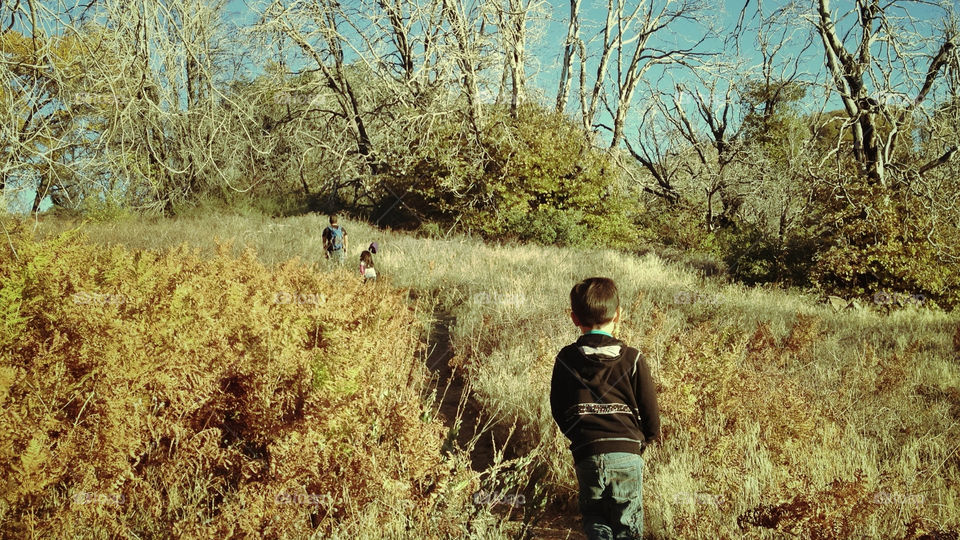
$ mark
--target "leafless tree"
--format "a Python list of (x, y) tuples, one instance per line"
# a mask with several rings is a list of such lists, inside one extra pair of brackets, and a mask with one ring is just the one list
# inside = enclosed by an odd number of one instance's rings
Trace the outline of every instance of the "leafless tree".
[[(591, 90), (587, 94), (585, 77), (587, 54), (580, 54), (581, 89), (580, 94), (583, 126), (586, 132), (592, 132), (597, 125), (596, 116), (602, 102), (612, 119), (610, 148), (616, 148), (622, 142), (625, 124), (637, 86), (647, 72), (655, 65), (685, 61), (699, 54), (696, 50), (704, 37), (679, 42), (666, 39), (654, 44), (654, 38), (668, 35), (680, 21), (695, 22), (698, 16), (706, 9), (706, 5), (698, 0), (669, 0), (662, 2), (642, 0), (634, 4), (623, 0), (608, 0), (600, 40), (596, 71)], [(576, 4), (572, 9), (568, 40), (576, 40), (578, 11)], [(565, 49), (576, 45), (572, 42), (565, 44), (564, 66), (572, 57), (573, 51)], [(562, 77), (561, 84), (566, 84)]]
[[(733, 37), (738, 52), (746, 46), (760, 55), (760, 64), (745, 71), (744, 81), (739, 89), (744, 125), (741, 131), (744, 142), (743, 154), (739, 160), (745, 163), (751, 182), (750, 189), (744, 192), (742, 212), (743, 221), (783, 243), (791, 231), (811, 214), (815, 186), (807, 172), (806, 164), (814, 159), (812, 137), (799, 106), (811, 85), (803, 66), (811, 62), (810, 52), (814, 45), (814, 33), (796, 24), (802, 12), (800, 6), (787, 4), (767, 12), (762, 1), (758, 3), (752, 14), (748, 15), (745, 8), (741, 13), (741, 31)], [(749, 40), (743, 45), (744, 36)]]
[(487, 12), (485, 4), (482, 0), (442, 0), (444, 18), (449, 27), (448, 38), (452, 46), (447, 48), (447, 53), (456, 59), (458, 73), (467, 102), (468, 117), (476, 139), (480, 142), (483, 120), (480, 86), (481, 73), (484, 69), (484, 55), (489, 37), (487, 27)]
[[(625, 121), (630, 110), (637, 86), (645, 74), (655, 65), (676, 62), (686, 62), (691, 58), (700, 54), (694, 51), (704, 38), (699, 39), (688, 44), (671, 44), (665, 48), (653, 46), (651, 40), (655, 34), (669, 31), (680, 21), (694, 22), (706, 6), (697, 2), (684, 0), (679, 2), (667, 2), (657, 8), (653, 2), (640, 4), (637, 8), (642, 8), (641, 25), (631, 38), (623, 39), (624, 33), (628, 31), (633, 18), (624, 22), (621, 15), (617, 31), (620, 41), (616, 50), (616, 93), (613, 106), (607, 101), (607, 108), (613, 117), (613, 127), (610, 148), (618, 147), (624, 136)], [(625, 61), (625, 53), (629, 52), (629, 48), (633, 49)]]
[(565, 111), (570, 91), (570, 86), (574, 56), (579, 53), (581, 57), (581, 67), (585, 64), (583, 57), (585, 47), (580, 37), (580, 18), (581, 0), (570, 0), (570, 12), (568, 20), (568, 31), (564, 44), (563, 57), (561, 66), (559, 87), (556, 102), (556, 110), (561, 113)]
[[(663, 93), (655, 93), (643, 120), (652, 121), (654, 115), (660, 118), (666, 129), (639, 139), (635, 146), (628, 143), (628, 149), (636, 160), (646, 168), (656, 182), (656, 188), (647, 187), (647, 191), (675, 203), (680, 199), (675, 180), (681, 170), (689, 185), (698, 185), (705, 198), (705, 224), (708, 231), (718, 224), (722, 225), (731, 223), (742, 202), (742, 187), (734, 184), (741, 183), (746, 179), (733, 180), (728, 168), (742, 153), (744, 145), (740, 135), (742, 124), (737, 106), (735, 83), (718, 75), (701, 82), (707, 93), (678, 84), (669, 100)], [(663, 145), (652, 139), (658, 135), (676, 136), (682, 144), (678, 145), (675, 138), (672, 149), (663, 151)], [(722, 205), (720, 210), (715, 209), (717, 201)]]
[(4, 27), (0, 28), (0, 116), (0, 195), (18, 195), (9, 191), (32, 191), (34, 195), (31, 209), (36, 212), (47, 195), (69, 196), (65, 188), (81, 182), (84, 167), (90, 163), (88, 149), (91, 138), (81, 121), (82, 107), (71, 106), (71, 99), (87, 78), (91, 58), (97, 56), (97, 37), (83, 32), (67, 17), (84, 18), (80, 6), (62, 6), (66, 12), (54, 11), (44, 4), (35, 2), (18, 3), (0, 3), (0, 14)]
[[(213, 150), (238, 138), (225, 130), (228, 98), (222, 93), (224, 68), (234, 47), (225, 45), (227, 32), (222, 23), (222, 4), (186, 0), (163, 2), (142, 1), (133, 3), (105, 0), (101, 2), (51, 5), (33, 2), (0, 5), (5, 21), (11, 21), (3, 34), (0, 91), (8, 106), (3, 109), (12, 116), (3, 125), (17, 132), (5, 140), (17, 142), (4, 148), (2, 168), (6, 177), (36, 175), (33, 210), (49, 195), (57, 205), (76, 205), (84, 200), (123, 199), (122, 203), (169, 209), (174, 202), (199, 194), (214, 179), (230, 181), (222, 168), (224, 154)], [(247, 108), (229, 106), (235, 116), (245, 117)]]
[(665, 119), (669, 111), (668, 105), (664, 104), (661, 95), (654, 93), (654, 99), (650, 100), (641, 117), (636, 142), (632, 144), (628, 138), (624, 141), (631, 156), (649, 173), (654, 183), (642, 183), (642, 190), (675, 205), (681, 201), (680, 183), (684, 162), (682, 137), (669, 127), (669, 122)]
[[(813, 21), (824, 47), (826, 65), (831, 82), (842, 100), (848, 121), (844, 127), (852, 134), (852, 154), (863, 174), (869, 181), (885, 188), (890, 184), (889, 169), (904, 166), (896, 163), (895, 153), (904, 137), (904, 129), (924, 105), (936, 83), (955, 54), (957, 37), (954, 30), (944, 31), (939, 37), (921, 36), (914, 30), (917, 23), (909, 14), (906, 2), (880, 2), (876, 0), (856, 0), (854, 10), (839, 16), (841, 20), (854, 19), (842, 36), (836, 22), (837, 15), (828, 0), (818, 0)], [(955, 145), (925, 163), (906, 167), (921, 175), (948, 161), (956, 151)], [(932, 42), (938, 43), (931, 53), (926, 45)]]
[[(808, 135), (804, 133), (779, 133), (797, 123), (788, 118), (778, 118), (785, 103), (800, 98), (796, 93), (803, 83), (799, 79), (803, 54), (810, 46), (810, 39), (797, 39), (788, 22), (795, 20), (796, 15), (789, 6), (765, 15), (761, 6), (743, 9), (734, 36), (726, 41), (726, 49), (708, 61), (701, 60), (682, 83), (665, 84), (662, 79), (647, 85), (647, 99), (636, 140), (625, 144), (633, 157), (647, 172), (649, 177), (641, 184), (645, 191), (674, 204), (685, 201), (703, 209), (704, 227), (710, 230), (719, 225), (728, 225), (747, 214), (755, 221), (762, 221), (773, 205), (777, 207), (783, 234), (790, 221), (794, 209), (793, 179), (784, 164), (774, 164), (764, 147), (774, 144), (790, 152), (798, 152)], [(750, 42), (745, 46), (760, 53), (760, 64), (749, 65), (741, 53), (744, 38)], [(781, 53), (787, 45), (798, 48), (795, 55), (787, 56)]]
[(345, 50), (351, 47), (341, 31), (341, 26), (347, 24), (341, 3), (331, 0), (319, 0), (311, 3), (296, 3), (286, 6), (279, 2), (272, 2), (264, 16), (266, 29), (276, 25), (314, 64), (316, 69), (322, 76), (322, 85), (331, 90), (336, 100), (336, 110), (329, 111), (345, 121), (349, 127), (357, 152), (367, 169), (375, 175), (378, 171), (378, 163), (364, 113), (354, 83), (348, 75)]
[(544, 0), (507, 0), (502, 4), (495, 4), (495, 10), (497, 25), (497, 33), (500, 39), (504, 58), (504, 66), (498, 96), (509, 94), (511, 115), (516, 117), (518, 107), (526, 100), (526, 74), (525, 65), (529, 60), (526, 47), (529, 33), (528, 28), (534, 18), (539, 16), (545, 4)]

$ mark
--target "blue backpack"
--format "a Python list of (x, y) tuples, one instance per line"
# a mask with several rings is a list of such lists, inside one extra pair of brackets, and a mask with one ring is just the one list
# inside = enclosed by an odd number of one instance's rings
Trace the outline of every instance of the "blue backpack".
[(342, 226), (338, 225), (337, 227), (328, 226), (325, 231), (325, 237), (328, 239), (327, 250), (332, 251), (343, 249), (343, 239), (344, 231)]

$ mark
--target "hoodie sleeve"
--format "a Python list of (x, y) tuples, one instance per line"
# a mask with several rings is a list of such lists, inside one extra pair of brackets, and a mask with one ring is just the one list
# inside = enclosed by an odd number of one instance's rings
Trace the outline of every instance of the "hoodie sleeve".
[(551, 381), (550, 394), (550, 403), (552, 416), (562, 432), (566, 433), (565, 420), (563, 416), (565, 407), (563, 398), (566, 392), (564, 381), (565, 378), (558, 360), (559, 356), (555, 358)]
[(647, 445), (660, 437), (660, 428), (659, 409), (656, 394), (656, 388), (644, 356), (638, 350), (637, 357), (637, 366), (634, 379), (634, 388), (639, 410), (641, 426)]

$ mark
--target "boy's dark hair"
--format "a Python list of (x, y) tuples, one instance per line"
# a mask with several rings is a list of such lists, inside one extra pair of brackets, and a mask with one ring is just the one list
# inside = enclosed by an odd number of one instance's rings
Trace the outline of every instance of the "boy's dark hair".
[(371, 252), (365, 249), (360, 256), (360, 261), (369, 267), (374, 267), (374, 264)]
[(331, 214), (329, 217), (329, 221), (331, 225), (336, 225), (338, 222), (338, 218), (337, 214)]
[(592, 277), (575, 284), (570, 293), (571, 308), (581, 326), (592, 327), (600, 326), (609, 322), (615, 317), (620, 304), (618, 290), (613, 280), (601, 277)]

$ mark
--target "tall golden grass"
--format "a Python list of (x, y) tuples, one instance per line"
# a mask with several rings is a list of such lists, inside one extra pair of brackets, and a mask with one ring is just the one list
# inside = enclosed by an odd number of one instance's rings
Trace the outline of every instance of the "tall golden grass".
[[(663, 443), (646, 453), (645, 502), (648, 535), (653, 538), (777, 538), (789, 533), (804, 538), (928, 538), (960, 532), (960, 327), (957, 316), (916, 307), (884, 315), (873, 309), (837, 312), (802, 293), (744, 287), (708, 279), (650, 256), (640, 257), (608, 251), (526, 246), (492, 246), (470, 238), (430, 239), (383, 231), (347, 220), (354, 259), (369, 241), (379, 241), (378, 270), (388, 283), (433, 298), (452, 319), (453, 362), (464, 369), (485, 416), (514, 429), (502, 455), (516, 466), (495, 469), (484, 480), (495, 486), (498, 475), (525, 489), (527, 503), (575, 513), (575, 480), (567, 450), (550, 417), (546, 394), (555, 351), (578, 337), (567, 315), (567, 294), (574, 281), (593, 275), (607, 275), (618, 281), (626, 314), (618, 335), (646, 353), (659, 387), (663, 421)], [(261, 261), (273, 266), (293, 257), (320, 262), (319, 234), (326, 220), (318, 215), (274, 220), (234, 216), (211, 216), (188, 220), (130, 221), (86, 227), (93, 242), (151, 249), (186, 242), (214, 254), (216, 237), (233, 239), (234, 245), (255, 247)]]

